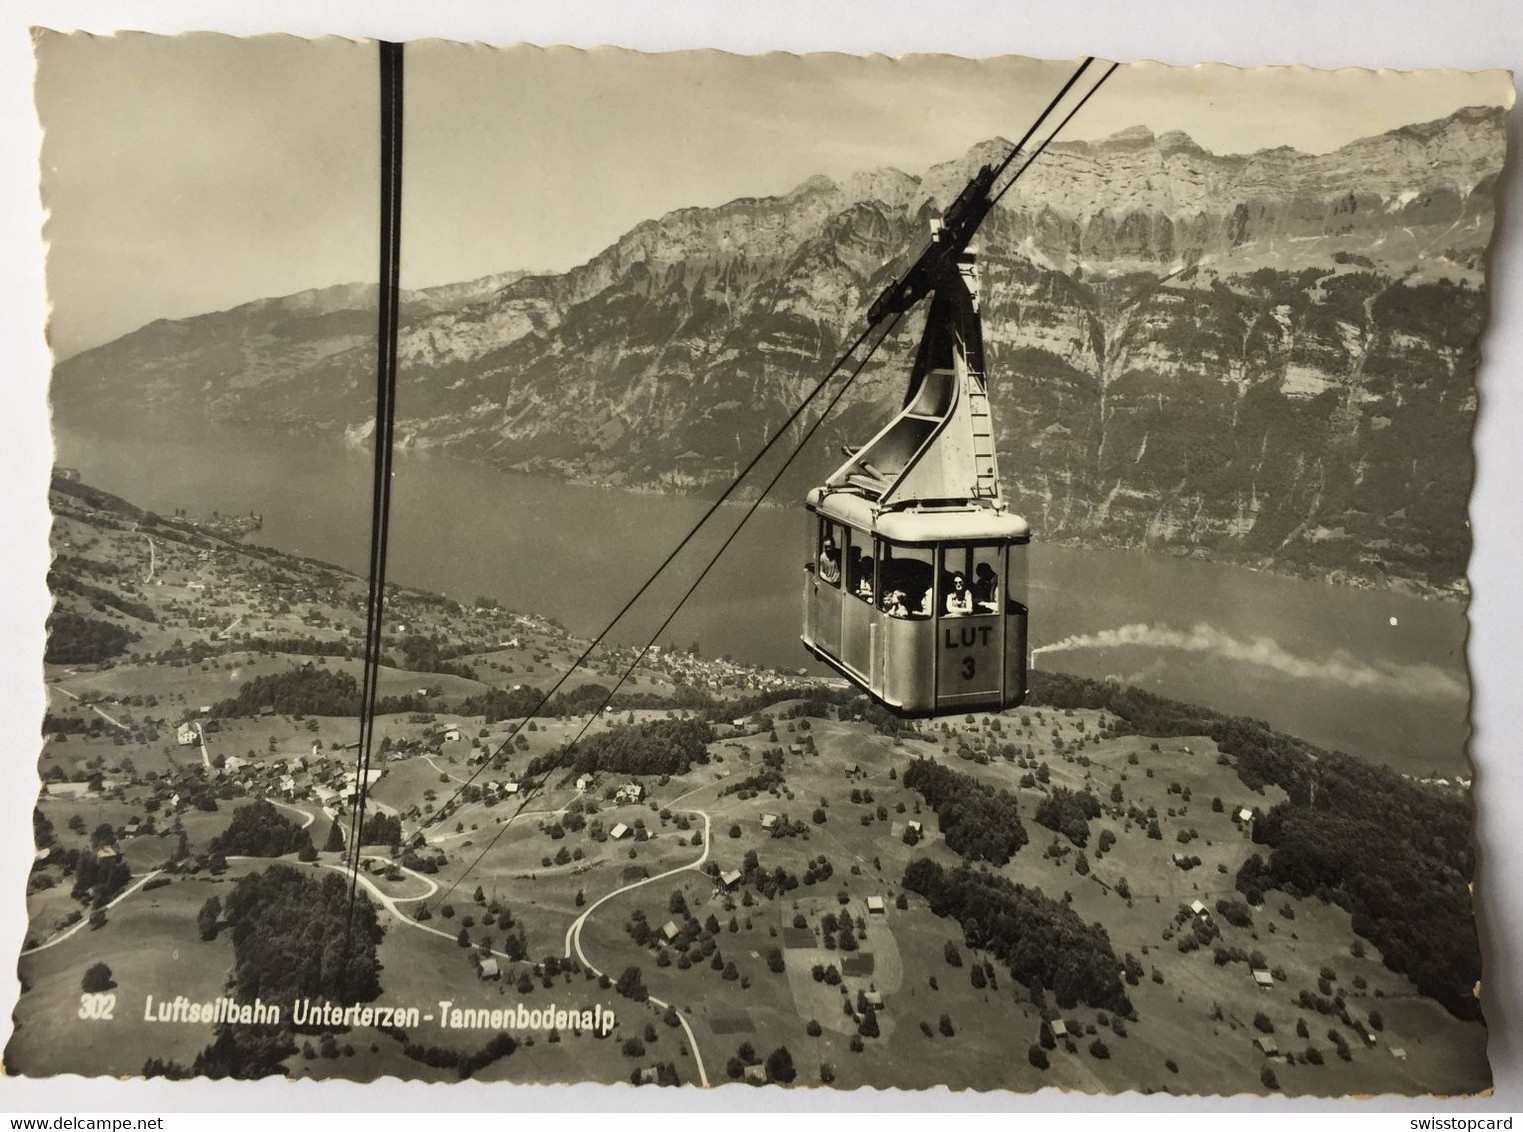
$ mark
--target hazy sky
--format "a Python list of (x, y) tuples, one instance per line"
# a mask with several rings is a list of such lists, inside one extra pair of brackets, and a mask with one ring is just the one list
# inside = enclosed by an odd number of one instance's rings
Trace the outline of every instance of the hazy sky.
[[(785, 192), (809, 176), (889, 165), (916, 173), (992, 136), (1017, 137), (1073, 69), (1074, 62), (1046, 63), (1012, 57), (975, 63), (951, 57), (738, 56), (707, 52), (651, 56), (622, 51), (486, 47), (424, 41), (406, 51), (403, 286), (430, 286), (515, 268), (563, 269), (591, 257), (638, 221), (680, 207)], [(108, 340), (157, 317), (179, 317), (316, 286), (376, 278), (376, 52), (374, 46), (333, 39), (45, 35), (39, 40), (37, 98), (41, 122), (53, 341), (62, 356)], [(1098, 138), (1135, 124), (1185, 131), (1215, 153), (1286, 145), (1318, 153), (1403, 124), (1441, 117), (1462, 106), (1510, 102), (1506, 73), (1314, 71), (1297, 68), (1168, 67), (1141, 62), (1123, 67), (1073, 121), (1064, 138)]]

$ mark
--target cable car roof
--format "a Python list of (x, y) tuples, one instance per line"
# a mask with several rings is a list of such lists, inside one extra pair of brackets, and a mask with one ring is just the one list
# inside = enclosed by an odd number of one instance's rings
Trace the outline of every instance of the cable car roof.
[(850, 492), (826, 491), (816, 488), (808, 494), (808, 507), (826, 517), (859, 529), (875, 532), (896, 543), (926, 543), (995, 540), (1023, 541), (1029, 538), (1030, 528), (1026, 520), (1018, 515), (984, 506), (966, 506), (935, 510), (921, 509), (881, 512), (866, 497)]

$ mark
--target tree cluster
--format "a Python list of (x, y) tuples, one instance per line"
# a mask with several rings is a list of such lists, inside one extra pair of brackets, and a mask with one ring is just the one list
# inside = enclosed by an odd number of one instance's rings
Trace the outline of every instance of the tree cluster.
[(309, 833), (279, 812), (273, 804), (263, 798), (235, 810), (228, 828), (211, 841), (211, 852), (235, 856), (276, 857), (306, 851), (315, 853)]
[(970, 776), (943, 766), (927, 758), (916, 758), (903, 773), (903, 783), (918, 791), (937, 813), (941, 830), (949, 847), (970, 860), (984, 860), (999, 865), (1004, 865), (1029, 838), (1019, 817), (1016, 798), (1006, 790), (998, 791)]
[(1060, 1007), (1069, 1008), (1081, 1003), (1129, 1015), (1133, 1010), (1121, 981), (1122, 965), (1114, 953), (1108, 934), (1100, 924), (1086, 925), (1069, 906), (998, 875), (963, 865), (949, 871), (927, 858), (919, 858), (906, 869), (903, 887), (926, 897), (933, 912), (961, 923), (968, 946), (985, 950), (1007, 964), (1013, 977), (1036, 993), (1040, 988), (1051, 992)]

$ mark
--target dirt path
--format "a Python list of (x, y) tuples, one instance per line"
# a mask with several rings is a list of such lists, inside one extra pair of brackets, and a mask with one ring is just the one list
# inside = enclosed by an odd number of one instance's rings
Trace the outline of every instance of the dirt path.
[[(90, 703), (89, 708), (108, 722), (122, 731), (130, 732), (131, 728), (97, 706)], [(62, 693), (75, 701), (79, 701), (81, 697), (59, 684), (52, 684), (51, 687)]]
[[(432, 898), (439, 890), (438, 884), (427, 876), (402, 866), (398, 866), (403, 872), (428, 886), (428, 890), (418, 895), (394, 896), (385, 892), (369, 877), (363, 873), (358, 874), (357, 880), (396, 920), (405, 925), (455, 943), (457, 936), (413, 919), (400, 909), (399, 905), (405, 903), (418, 903)], [(356, 875), (343, 865), (327, 863), (326, 867), (352, 878)], [(503, 952), (493, 949), (490, 954), (511, 963), (522, 963)], [(390, 858), (376, 855), (364, 855), (369, 859), (391, 862)]]
[[(711, 834), (711, 826), (709, 814), (703, 810), (689, 809), (675, 812), (695, 813), (702, 817), (704, 822), (703, 851), (697, 860), (623, 886), (604, 895), (587, 907), (568, 928), (565, 941), (565, 956), (569, 958), (574, 951), (579, 962), (599, 978), (605, 973), (587, 960), (582, 948), (581, 931), (589, 916), (601, 905), (622, 894), (686, 871), (701, 869), (709, 857)], [(686, 1035), (693, 1054), (701, 1086), (707, 1088), (710, 1084), (695, 1035), (683, 1012), (657, 996), (649, 996), (650, 1003), (660, 1008), (673, 1010)], [(687, 792), (693, 793), (712, 784)]]
[[(83, 919), (34, 948), (23, 950), (20, 954), (24, 956), (48, 949), (68, 939), (88, 925), (88, 917)], [(145, 875), (119, 894), (105, 906), (105, 910), (110, 910), (143, 887), (147, 883), (163, 870), (155, 869)]]
[(305, 819), (300, 828), (305, 829), (309, 828), (315, 821), (315, 814), (296, 806), (271, 798), (268, 801), (275, 805), (302, 815)]

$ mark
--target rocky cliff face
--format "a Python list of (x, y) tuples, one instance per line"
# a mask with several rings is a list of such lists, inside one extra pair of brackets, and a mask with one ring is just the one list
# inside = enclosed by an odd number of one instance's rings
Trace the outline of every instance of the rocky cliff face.
[[(1196, 553), (1351, 579), (1461, 589), (1464, 580), (1477, 338), (1484, 320), (1484, 266), (1505, 142), (1502, 110), (1470, 109), (1313, 156), (1287, 150), (1211, 155), (1182, 134), (1127, 130), (1103, 142), (1053, 145), (1007, 196), (981, 231), (987, 335), (1005, 489), (1042, 536)], [(505, 276), (408, 295), (400, 351), (399, 434), (406, 443), (517, 468), (628, 486), (697, 491), (724, 481), (782, 421), (861, 324), (865, 308), (924, 238), (927, 221), (979, 165), (1009, 148), (998, 138), (920, 176), (878, 169), (839, 183), (815, 177), (785, 196), (680, 211), (638, 225), (591, 261), (560, 275)], [(365, 428), (373, 376), (373, 291), (338, 287), (145, 328), (57, 367), (54, 405), (63, 418), (136, 406), (336, 434)], [(867, 436), (899, 401), (918, 327), (911, 318), (872, 360), (784, 485), (793, 494), (830, 468), (839, 444)]]

